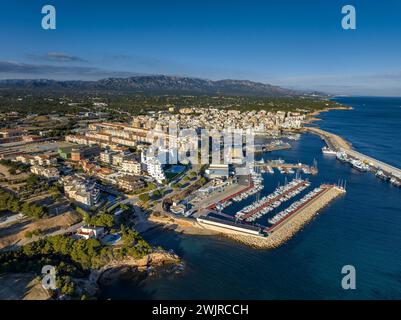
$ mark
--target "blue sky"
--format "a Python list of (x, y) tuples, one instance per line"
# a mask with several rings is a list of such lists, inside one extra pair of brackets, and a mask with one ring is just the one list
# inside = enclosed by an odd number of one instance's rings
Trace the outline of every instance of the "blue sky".
[[(113, 76), (128, 76), (136, 74), (162, 74), (179, 75), (213, 79), (246, 79), (301, 89), (312, 89), (340, 94), (401, 95), (401, 1), (396, 0), (368, 1), (339, 1), (335, 0), (229, 1), (188, 1), (167, 0), (161, 1), (136, 1), (18, 0), (2, 0), (0, 4), (0, 78), (41, 78), (90, 80)], [(49, 31), (41, 29), (41, 7), (47, 4), (55, 5), (57, 12), (57, 29)], [(341, 7), (346, 4), (354, 4), (357, 14), (357, 30), (343, 30), (341, 26)]]

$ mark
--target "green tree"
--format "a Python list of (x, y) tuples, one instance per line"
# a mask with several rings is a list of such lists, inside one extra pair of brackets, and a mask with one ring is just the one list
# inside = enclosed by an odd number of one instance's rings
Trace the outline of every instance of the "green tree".
[(149, 195), (150, 194), (145, 193), (140, 195), (139, 194), (139, 199), (143, 202), (147, 202), (151, 199)]

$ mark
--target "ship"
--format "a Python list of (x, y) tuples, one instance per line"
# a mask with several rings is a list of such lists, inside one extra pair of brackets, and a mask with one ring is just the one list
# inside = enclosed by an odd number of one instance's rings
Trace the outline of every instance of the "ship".
[(370, 170), (370, 167), (366, 164), (365, 164), (362, 162), (358, 160), (352, 160), (351, 163), (352, 167), (358, 170), (358, 171), (365, 172)]
[(325, 147), (322, 148), (322, 152), (323, 154), (332, 155), (336, 155), (337, 153), (336, 151), (329, 148), (325, 146)]
[(337, 152), (336, 155), (336, 157), (339, 161), (344, 162), (349, 162), (349, 159), (346, 153), (342, 151), (341, 152)]
[(399, 180), (394, 177), (393, 176), (390, 180), (390, 183), (395, 186), (397, 187), (401, 187), (401, 183), (400, 180)]
[(387, 175), (386, 176), (382, 170), (378, 170), (375, 175), (377, 177), (380, 179), (384, 180), (385, 181), (389, 180), (389, 177)]

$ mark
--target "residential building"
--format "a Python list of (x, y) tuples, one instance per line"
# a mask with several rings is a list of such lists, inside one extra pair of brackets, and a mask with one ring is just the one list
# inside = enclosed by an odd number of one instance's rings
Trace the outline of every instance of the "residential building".
[(97, 183), (92, 182), (80, 177), (76, 176), (68, 176), (60, 178), (63, 183), (65, 194), (71, 199), (81, 204), (89, 207), (95, 205), (99, 202), (100, 198), (100, 191), (96, 184)]
[(112, 164), (112, 161), (113, 155), (117, 154), (116, 153), (111, 151), (108, 149), (106, 149), (106, 150), (100, 153), (100, 161), (107, 164)]
[(84, 226), (78, 229), (76, 234), (80, 237), (87, 240), (91, 238), (97, 239), (103, 235), (104, 233), (104, 227), (86, 226)]
[(120, 188), (127, 191), (131, 191), (143, 188), (145, 185), (144, 181), (138, 176), (126, 175), (127, 176), (120, 177), (117, 181), (119, 188)]
[(81, 161), (81, 160), (97, 156), (100, 154), (100, 148), (97, 144), (93, 146), (82, 146), (78, 148), (73, 148), (71, 151), (71, 160), (74, 161)]
[(57, 169), (53, 167), (45, 167), (38, 165), (32, 165), (30, 169), (31, 172), (37, 175), (43, 176), (49, 179), (58, 179), (60, 176), (58, 169)]
[(121, 167), (122, 171), (136, 175), (140, 175), (141, 173), (141, 165), (137, 160), (133, 159), (127, 159), (122, 162), (122, 166)]

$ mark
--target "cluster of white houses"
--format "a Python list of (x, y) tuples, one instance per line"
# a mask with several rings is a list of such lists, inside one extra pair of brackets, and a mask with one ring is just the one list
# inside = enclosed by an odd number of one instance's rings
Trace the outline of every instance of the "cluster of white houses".
[(55, 153), (53, 154), (47, 154), (35, 155), (21, 154), (17, 156), (16, 155), (15, 161), (21, 162), (21, 163), (33, 165), (48, 166), (57, 164), (57, 154)]
[(34, 165), (30, 167), (30, 171), (34, 174), (45, 177), (49, 179), (53, 179), (56, 180), (60, 178), (60, 174), (58, 169), (54, 167), (46, 167), (38, 165)]

